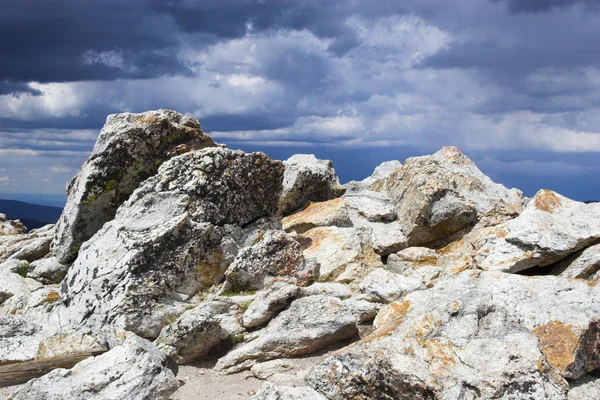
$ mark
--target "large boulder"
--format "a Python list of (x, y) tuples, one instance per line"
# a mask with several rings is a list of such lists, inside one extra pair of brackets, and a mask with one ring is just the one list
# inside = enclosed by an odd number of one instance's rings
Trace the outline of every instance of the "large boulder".
[(244, 225), (251, 229), (253, 221), (276, 214), (278, 196), (282, 186), (283, 165), (261, 153), (250, 154), (221, 148), (209, 148), (175, 157), (162, 165), (157, 174), (145, 181), (119, 209), (114, 220), (108, 223), (90, 240), (83, 245), (77, 259), (70, 269), (62, 284), (63, 297), (71, 322), (77, 327), (96, 331), (106, 326), (130, 330), (144, 337), (156, 338), (164, 324), (181, 314), (189, 305), (185, 301), (204, 289), (220, 282), (237, 253), (244, 235)]
[(492, 225), (514, 217), (522, 211), (522, 193), (514, 188), (510, 190), (499, 184), (494, 183), (477, 168), (473, 162), (454, 147), (445, 147), (433, 155), (406, 159), (405, 164), (390, 175), (385, 183), (379, 190), (386, 190), (395, 206), (404, 233), (410, 246), (432, 245), (463, 229), (474, 225), (481, 220)]
[(258, 293), (255, 299), (249, 304), (242, 317), (242, 323), (247, 328), (254, 328), (265, 324), (268, 322), (281, 311), (287, 307), (290, 303), (301, 295), (301, 289), (295, 285), (276, 282), (272, 286), (265, 290)]
[(366, 398), (456, 399), (487, 398), (566, 399), (567, 386), (564, 378), (575, 379), (598, 367), (600, 358), (596, 344), (600, 338), (600, 289), (586, 282), (556, 277), (529, 277), (500, 273), (466, 271), (457, 278), (439, 283), (433, 289), (411, 293), (383, 309), (375, 320), (376, 331), (358, 343), (340, 351), (313, 371), (308, 379), (311, 386), (329, 399)]
[(201, 130), (197, 120), (170, 110), (157, 110), (138, 114), (126, 113), (109, 115), (90, 156), (80, 171), (67, 186), (67, 201), (62, 215), (57, 224), (57, 230), (52, 247), (60, 263), (67, 263), (74, 260), (82, 243), (89, 239), (107, 222), (113, 219), (118, 208), (129, 197), (142, 181), (155, 174), (162, 163), (176, 155), (192, 150), (215, 146), (213, 140)]
[(49, 257), (31, 263), (27, 276), (44, 284), (59, 284), (66, 275), (68, 268), (66, 265), (59, 263), (56, 257)]
[(233, 350), (218, 361), (216, 368), (231, 373), (248, 369), (259, 362), (277, 358), (297, 356), (312, 353), (334, 343), (352, 337), (356, 332), (355, 318), (342, 301), (334, 297), (316, 295), (295, 300), (288, 309), (279, 314), (260, 334), (257, 338)]
[(9, 396), (14, 400), (44, 400), (63, 399), (82, 400), (86, 399), (101, 400), (127, 399), (134, 400), (144, 400), (149, 399), (166, 400), (179, 388), (179, 383), (176, 378), (177, 368), (176, 364), (162, 353), (151, 343), (141, 338), (132, 335), (121, 345), (102, 355), (82, 361), (69, 370), (65, 369), (57, 369), (42, 377), (30, 381)]
[(568, 400), (587, 400), (596, 399), (600, 398), (600, 378), (596, 376), (587, 375), (577, 380), (570, 383), (570, 387), (568, 395)]
[(301, 154), (297, 154), (284, 161), (285, 171), (283, 189), (279, 202), (279, 210), (281, 215), (285, 216), (300, 208), (308, 201), (326, 201), (341, 196), (344, 192), (344, 188), (339, 184), (339, 180), (336, 174), (331, 161), (327, 160), (319, 160), (313, 155)]
[(8, 220), (5, 214), (0, 213), (0, 236), (11, 235), (22, 234), (26, 232), (27, 228), (22, 224), (20, 220)]
[(315, 227), (326, 226), (351, 227), (352, 223), (347, 208), (346, 202), (340, 198), (336, 198), (328, 201), (312, 203), (305, 208), (284, 218), (282, 222), (284, 230), (288, 232), (295, 232), (301, 234)]
[(200, 357), (209, 352), (212, 348), (220, 343), (221, 339), (221, 327), (218, 315), (229, 311), (229, 307), (226, 303), (212, 302), (208, 301), (183, 313), (177, 320), (164, 327), (155, 342), (159, 350), (175, 359), (178, 364), (183, 364), (188, 363)]
[(537, 266), (546, 266), (558, 261), (577, 251), (589, 246), (600, 239), (600, 204), (590, 204), (574, 201), (549, 190), (541, 190), (530, 200), (522, 214), (516, 218), (500, 225), (474, 232), (470, 241), (474, 245), (473, 256), (478, 268), (486, 270), (500, 270), (508, 272), (517, 272)]

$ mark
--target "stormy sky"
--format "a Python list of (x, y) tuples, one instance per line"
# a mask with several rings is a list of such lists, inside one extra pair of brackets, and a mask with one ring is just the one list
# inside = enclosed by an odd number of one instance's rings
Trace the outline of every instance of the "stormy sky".
[(489, 177), (510, 187), (518, 187), (531, 197), (539, 188), (549, 188), (579, 200), (600, 199), (600, 8), (595, 1), (540, 0), (288, 1), (233, 1), (0, 0), (0, 197), (60, 202), (66, 185), (88, 156), (108, 113), (169, 108), (198, 117), (204, 130), (230, 147), (251, 151), (260, 150), (279, 160), (296, 153), (310, 153), (333, 160), (342, 181), (365, 178), (380, 161), (433, 153), (445, 144), (459, 146)]

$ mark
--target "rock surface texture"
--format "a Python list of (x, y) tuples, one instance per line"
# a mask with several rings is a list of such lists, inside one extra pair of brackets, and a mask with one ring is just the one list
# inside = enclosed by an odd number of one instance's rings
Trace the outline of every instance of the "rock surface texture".
[(499, 184), (494, 183), (477, 168), (473, 162), (454, 147), (446, 147), (433, 155), (407, 159), (403, 166), (392, 173), (382, 189), (386, 190), (395, 206), (403, 232), (406, 236), (410, 245), (415, 246), (434, 243), (475, 224), (482, 219), (495, 223), (511, 218), (519, 214), (522, 209), (522, 193), (514, 189), (510, 190)]
[(74, 366), (71, 370), (57, 369), (41, 378), (33, 379), (10, 396), (15, 400), (42, 400), (65, 399), (81, 400), (88, 399), (107, 400), (119, 399), (144, 400), (148, 399), (167, 400), (174, 391), (180, 386), (175, 376), (177, 372), (176, 365), (157, 350), (153, 344), (138, 337), (132, 336), (125, 341), (122, 346), (117, 347), (103, 355), (85, 360)]
[(68, 187), (68, 203), (58, 224), (31, 231), (0, 213), (0, 396), (15, 399), (140, 399), (251, 398), (255, 400), (583, 400), (600, 399), (600, 285), (600, 204), (583, 204), (548, 190), (540, 190), (532, 199), (523, 199), (521, 192), (492, 182), (458, 149), (447, 146), (433, 155), (383, 163), (366, 179), (341, 186), (331, 162), (300, 154), (280, 163), (261, 153), (246, 153), (215, 144), (195, 119), (167, 110), (109, 116), (91, 156)]
[(73, 325), (96, 330), (108, 325), (135, 332), (143, 337), (155, 338), (166, 321), (181, 314), (189, 304), (183, 303), (202, 289), (219, 283), (237, 253), (238, 247), (234, 237), (241, 234), (241, 227), (263, 217), (274, 215), (277, 210), (277, 195), (281, 190), (283, 166), (260, 153), (249, 154), (220, 148), (209, 148), (175, 157), (161, 166), (157, 175), (145, 181), (119, 209), (114, 220), (108, 223), (89, 241), (84, 244), (77, 259), (71, 267), (62, 285), (63, 297)]
[(331, 161), (318, 159), (313, 155), (299, 154), (291, 157), (284, 162), (285, 168), (285, 172), (283, 184), (283, 191), (279, 203), (279, 210), (281, 215), (287, 215), (299, 209), (308, 201), (323, 201), (335, 198), (341, 196), (344, 191), (333, 168)]
[(62, 215), (57, 225), (57, 230), (53, 245), (53, 251), (60, 262), (70, 262), (74, 260), (82, 243), (91, 238), (103, 225), (114, 217), (119, 206), (125, 202), (142, 181), (155, 174), (162, 163), (175, 155), (198, 149), (215, 146), (213, 140), (201, 130), (197, 120), (169, 110), (158, 110), (139, 114), (128, 113), (109, 115), (90, 156), (80, 171), (67, 186), (67, 201)]

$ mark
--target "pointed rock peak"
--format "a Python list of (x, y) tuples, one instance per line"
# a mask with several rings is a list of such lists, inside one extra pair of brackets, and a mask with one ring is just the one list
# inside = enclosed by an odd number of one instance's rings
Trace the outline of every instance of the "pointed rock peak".
[(201, 130), (199, 122), (195, 119), (170, 110), (155, 110), (139, 114), (127, 113), (109, 115), (90, 157), (67, 187), (67, 203), (57, 226), (57, 231), (53, 244), (53, 251), (60, 262), (67, 263), (74, 260), (82, 243), (90, 238), (107, 222), (113, 219), (118, 207), (125, 202), (142, 181), (154, 175), (162, 163), (174, 156), (194, 150), (217, 146), (210, 136)]

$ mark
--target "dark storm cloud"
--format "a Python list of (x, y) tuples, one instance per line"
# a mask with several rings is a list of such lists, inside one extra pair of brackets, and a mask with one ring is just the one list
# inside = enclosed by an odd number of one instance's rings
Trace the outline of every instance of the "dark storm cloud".
[(569, 7), (576, 3), (582, 3), (591, 6), (595, 5), (596, 0), (492, 0), (495, 2), (500, 2), (505, 1), (508, 5), (510, 12), (515, 13), (529, 13), (546, 12), (558, 8), (562, 8)]
[(12, 95), (17, 96), (22, 93), (28, 93), (34, 95), (41, 95), (41, 91), (33, 89), (28, 85), (24, 83), (16, 83), (8, 81), (0, 81), (0, 95), (4, 95), (8, 94)]

